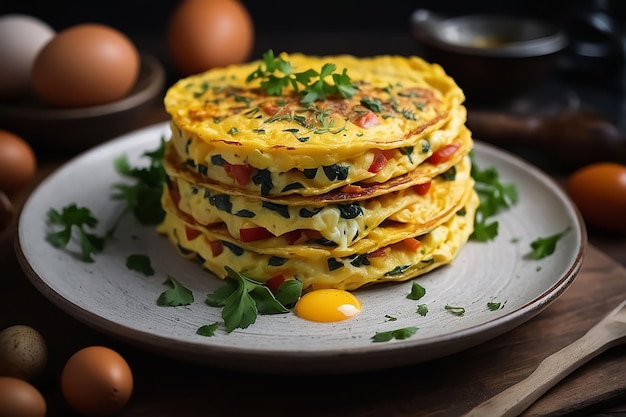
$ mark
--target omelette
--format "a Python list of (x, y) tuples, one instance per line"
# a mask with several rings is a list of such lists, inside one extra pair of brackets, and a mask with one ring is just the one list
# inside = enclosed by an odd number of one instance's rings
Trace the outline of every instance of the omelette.
[(164, 165), (168, 179), (161, 198), (166, 217), (158, 227), (184, 257), (198, 260), (204, 268), (223, 279), (228, 268), (243, 272), (262, 283), (275, 276), (301, 280), (304, 289), (333, 288), (351, 290), (378, 282), (408, 280), (451, 262), (471, 235), (478, 201), (471, 175), (470, 153), (473, 143), (466, 121), (463, 92), (441, 67), (417, 57), (381, 56), (362, 58), (347, 55), (317, 56), (284, 53), (277, 56), (266, 54), (263, 60), (214, 69), (179, 80), (168, 89), (163, 103), (170, 117), (171, 136), (166, 144)]

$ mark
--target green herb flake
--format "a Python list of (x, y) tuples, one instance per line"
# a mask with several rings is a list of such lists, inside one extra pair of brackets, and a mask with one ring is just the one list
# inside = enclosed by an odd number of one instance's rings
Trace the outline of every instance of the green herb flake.
[(465, 308), (457, 306), (445, 305), (444, 309), (447, 311), (449, 311), (453, 314), (459, 316), (463, 316), (465, 313)]
[(497, 302), (488, 302), (487, 304), (487, 308), (491, 311), (496, 311), (504, 307), (503, 303)]
[(196, 333), (202, 336), (211, 337), (215, 335), (215, 332), (219, 326), (220, 322), (215, 322), (215, 323), (208, 325), (204, 325), (197, 329)]
[(384, 332), (378, 332), (371, 338), (375, 342), (387, 342), (393, 339), (400, 340), (406, 339), (411, 337), (417, 332), (418, 328), (414, 326), (409, 326), (411, 327), (407, 327), (393, 330)]
[(408, 299), (417, 300), (421, 299), (426, 293), (426, 291), (424, 287), (413, 281), (410, 293), (407, 296)]
[(147, 276), (151, 276), (156, 273), (151, 265), (151, 260), (147, 255), (139, 254), (132, 254), (127, 257), (126, 262), (126, 267), (130, 270), (136, 271), (141, 273)]
[(105, 239), (93, 233), (87, 232), (85, 228), (96, 228), (98, 221), (87, 207), (79, 207), (75, 202), (63, 208), (60, 212), (53, 208), (49, 209), (47, 219), (49, 225), (58, 225), (63, 227), (62, 229), (54, 232), (51, 231), (47, 233), (46, 240), (53, 246), (57, 248), (66, 248), (72, 237), (74, 228), (78, 230), (78, 240), (81, 250), (81, 261), (89, 263), (94, 263), (93, 255), (103, 249), (104, 245)]
[(172, 276), (168, 275), (164, 284), (173, 287), (165, 291), (161, 294), (156, 303), (161, 306), (182, 306), (191, 304), (194, 300), (193, 293), (179, 282)]
[(417, 313), (421, 316), (426, 316), (428, 312), (428, 308), (426, 304), (419, 304), (417, 307)]
[(559, 233), (554, 234), (550, 236), (536, 239), (530, 244), (532, 251), (531, 258), (538, 260), (549, 256), (553, 254), (556, 248), (558, 242), (572, 227), (567, 227), (566, 229)]

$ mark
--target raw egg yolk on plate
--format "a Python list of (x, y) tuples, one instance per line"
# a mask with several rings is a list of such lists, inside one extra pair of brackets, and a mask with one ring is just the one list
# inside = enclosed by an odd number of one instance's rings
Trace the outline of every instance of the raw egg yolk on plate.
[(301, 297), (296, 304), (294, 310), (297, 315), (302, 318), (310, 321), (321, 322), (335, 322), (345, 320), (353, 317), (359, 314), (361, 310), (361, 303), (359, 299), (349, 292), (343, 290), (333, 289), (321, 289), (308, 292)]

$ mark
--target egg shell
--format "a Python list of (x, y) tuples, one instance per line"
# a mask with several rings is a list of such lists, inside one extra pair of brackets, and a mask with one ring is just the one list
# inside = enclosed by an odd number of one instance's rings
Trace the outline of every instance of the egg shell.
[(566, 191), (581, 213), (586, 222), (590, 225), (606, 231), (626, 233), (626, 165), (608, 162), (599, 162), (581, 168), (573, 172), (568, 179), (566, 186)]
[(47, 363), (48, 354), (47, 345), (42, 335), (35, 329), (29, 326), (23, 325), (14, 325), (3, 330), (0, 334), (0, 376), (9, 376), (31, 381), (38, 377), (43, 371)]
[(0, 17), (0, 56), (2, 60), (0, 67), (0, 97), (7, 98), (14, 98), (27, 94), (30, 89), (30, 75), (36, 58), (41, 50), (56, 34), (55, 30), (45, 22), (33, 16), (21, 14), (8, 14)]
[(170, 18), (167, 30), (167, 44), (170, 55), (174, 64), (183, 75), (188, 75), (201, 72), (214, 67), (219, 67), (244, 62), (249, 58), (254, 42), (254, 24), (248, 11), (242, 3), (236, 0), (186, 0), (181, 2), (174, 11)]
[(70, 407), (84, 416), (93, 417), (100, 417), (111, 416), (118, 412), (126, 405), (130, 398), (133, 390), (133, 377), (131, 369), (125, 359), (118, 353), (112, 349), (104, 346), (89, 346), (78, 351), (71, 356), (64, 366), (61, 376), (61, 387), (63, 396)]
[(32, 85), (34, 93), (48, 104), (59, 107), (85, 107), (108, 103), (121, 99), (129, 93), (136, 81), (139, 73), (140, 63), (139, 53), (131, 40), (121, 32), (107, 25), (91, 23), (85, 23), (70, 27), (60, 32), (41, 50), (34, 63), (32, 74)]
[(10, 197), (22, 189), (32, 181), (36, 171), (37, 163), (34, 151), (30, 145), (21, 137), (11, 132), (4, 130), (0, 130), (0, 189)]
[(41, 393), (31, 384), (21, 379), (10, 377), (0, 377), (0, 417), (45, 417), (47, 410), (47, 405), (45, 400)]

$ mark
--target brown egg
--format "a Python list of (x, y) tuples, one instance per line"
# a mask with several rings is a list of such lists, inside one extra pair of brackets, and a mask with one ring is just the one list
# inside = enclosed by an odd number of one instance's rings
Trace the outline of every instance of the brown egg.
[(571, 174), (566, 185), (566, 191), (578, 208), (587, 223), (592, 226), (608, 231), (626, 233), (626, 165), (604, 162), (589, 165), (579, 169)]
[(26, 186), (34, 177), (36, 170), (36, 158), (33, 150), (29, 144), (21, 137), (11, 132), (4, 130), (0, 130), (0, 190), (4, 191), (9, 197), (16, 193)]
[(173, 63), (183, 75), (188, 75), (201, 72), (214, 67), (219, 67), (243, 62), (247, 60), (251, 53), (254, 41), (254, 28), (252, 19), (244, 5), (237, 0), (184, 0), (179, 4), (170, 18), (167, 34), (168, 47)]
[(130, 398), (133, 390), (133, 375), (127, 362), (119, 353), (107, 347), (101, 346), (91, 346), (82, 349), (73, 354), (64, 366), (61, 376), (61, 387), (63, 396), (70, 407), (81, 414), (90, 417), (101, 417), (110, 416), (118, 412), (126, 405)]
[(60, 32), (49, 42), (44, 47), (35, 60), (31, 77), (33, 91), (41, 99), (51, 105), (61, 107), (82, 107), (108, 103), (122, 98), (130, 92), (138, 76), (140, 64), (139, 54), (135, 46), (128, 37), (115, 29), (106, 25), (86, 23), (70, 27)]
[(0, 377), (0, 417), (45, 417), (47, 410), (47, 406), (44, 398), (38, 390), (34, 386), (27, 382), (17, 378), (9, 377)]

